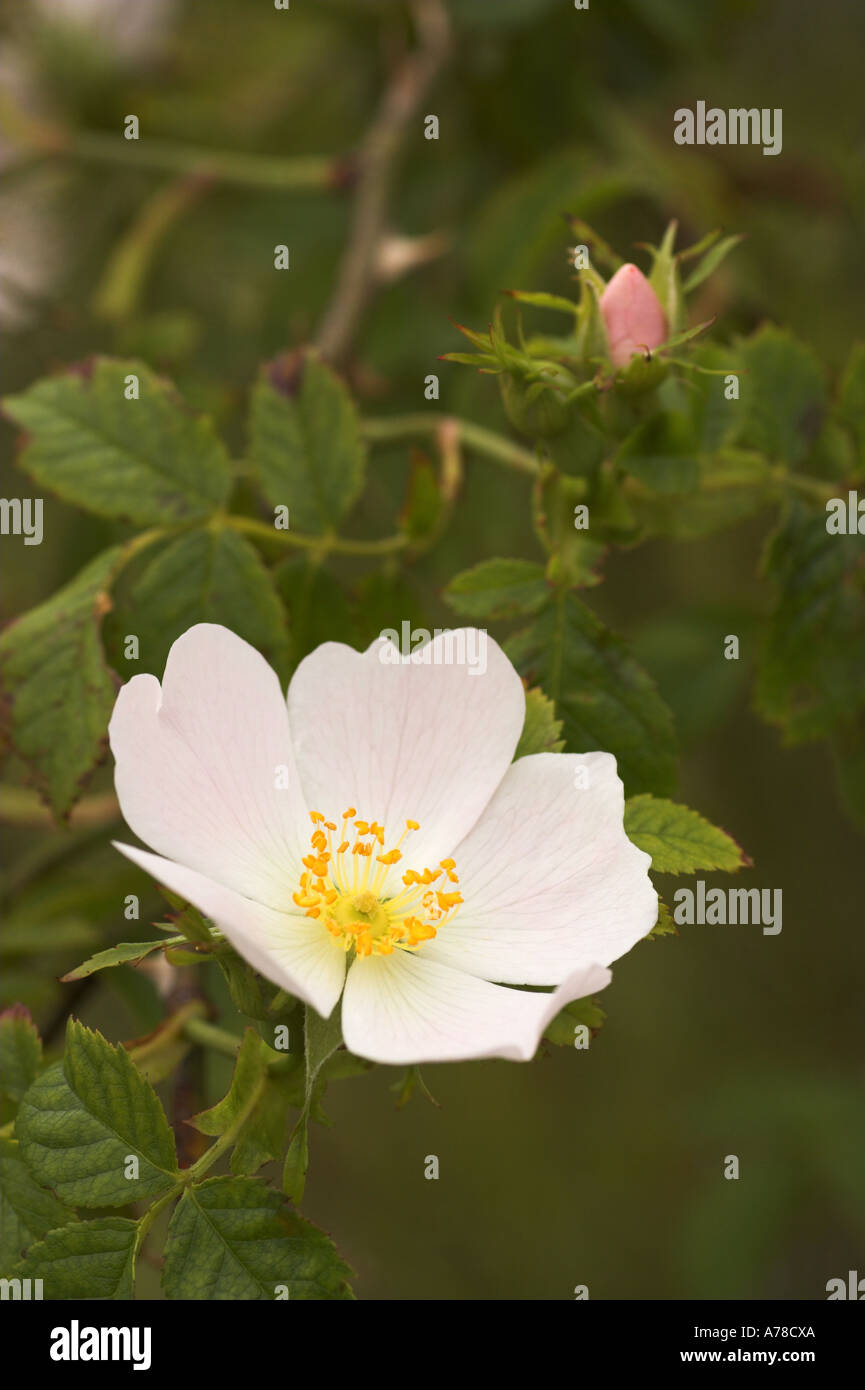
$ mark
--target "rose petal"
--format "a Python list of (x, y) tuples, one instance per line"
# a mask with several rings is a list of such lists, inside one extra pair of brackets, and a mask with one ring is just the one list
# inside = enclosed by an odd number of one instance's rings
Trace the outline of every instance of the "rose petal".
[(617, 367), (627, 365), (632, 355), (654, 349), (667, 340), (667, 326), (663, 308), (653, 288), (637, 266), (630, 263), (620, 266), (600, 296), (600, 305), (607, 332), (612, 363)]
[(266, 978), (311, 1005), (324, 1017), (329, 1016), (340, 995), (345, 977), (345, 952), (318, 922), (301, 914), (279, 912), (245, 897), (193, 870), (142, 850), (115, 842), (115, 847), (171, 891), (181, 896), (212, 920), (241, 955)]
[[(630, 843), (623, 829), (624, 793), (613, 756), (601, 752), (581, 755), (536, 754), (515, 761), (479, 822), (454, 853), (463, 903), (455, 915), (423, 949), (424, 956), (489, 980), (532, 985), (555, 985), (586, 960), (610, 964), (648, 933), (657, 918), (657, 896), (649, 878), (650, 857)], [(590, 784), (578, 786), (577, 772)]]
[[(201, 624), (190, 629), (171, 646), (162, 686), (152, 675), (136, 675), (119, 693), (108, 732), (116, 761), (115, 784), (124, 818), (135, 833), (157, 851), (276, 909), (290, 906), (311, 828), (294, 760), (286, 708), (276, 674), (254, 648), (221, 625)], [(277, 788), (277, 768), (284, 768), (287, 788)]]
[(534, 1054), (546, 1025), (568, 1003), (601, 990), (610, 982), (610, 971), (599, 965), (587, 964), (571, 974), (553, 994), (523, 992), (492, 984), (424, 958), (425, 947), (415, 956), (399, 950), (389, 957), (374, 956), (355, 960), (348, 973), (342, 1005), (342, 1025), (347, 1048), (355, 1054), (383, 1064), (411, 1064), (496, 1056), (516, 1060), (529, 1060)]
[[(470, 830), (506, 772), (523, 725), (525, 700), (521, 681), (497, 643), (472, 629), (474, 637), (444, 634), (427, 645), (429, 664), (413, 664), (409, 657), (401, 658), (390, 642), (379, 638), (364, 654), (336, 642), (323, 644), (301, 662), (290, 684), (288, 698), (293, 743), (308, 805), (333, 819), (351, 805), (362, 818), (383, 823), (390, 841), (400, 836), (408, 818), (421, 826), (405, 843), (403, 863), (391, 872), (389, 882), (395, 884), (406, 867), (435, 867)], [(438, 664), (462, 642), (475, 641), (486, 637), (486, 670), (481, 674), (464, 663)]]

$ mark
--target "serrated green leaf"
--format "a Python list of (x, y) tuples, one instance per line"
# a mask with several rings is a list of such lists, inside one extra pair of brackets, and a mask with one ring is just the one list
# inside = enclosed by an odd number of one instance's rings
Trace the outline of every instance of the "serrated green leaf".
[(838, 723), (850, 720), (865, 704), (865, 567), (860, 536), (827, 533), (825, 513), (814, 514), (796, 502), (767, 546), (765, 571), (779, 590), (779, 600), (771, 619), (758, 670), (757, 705), (763, 716), (782, 725), (788, 738), (798, 741), (824, 736)]
[(132, 1299), (137, 1232), (137, 1222), (123, 1218), (109, 1217), (67, 1225), (49, 1232), (44, 1239), (32, 1245), (24, 1259), (13, 1272), (20, 1278), (43, 1279), (43, 1297), (47, 1300), (127, 1300)]
[(73, 580), (50, 599), (11, 624), (0, 637), (0, 680), (4, 694), (11, 706), (10, 737), (17, 752), (31, 768), (36, 785), (58, 815), (66, 814), (81, 792), (83, 785), (107, 746), (107, 724), (116, 694), (116, 683), (104, 659), (100, 638), (100, 622), (111, 603), (106, 593), (122, 552), (118, 546), (99, 555)]
[(147, 942), (120, 943), (97, 953), (81, 964), (61, 977), (64, 983), (84, 978), (104, 969), (127, 963), (138, 962), (157, 949), (186, 941), (186, 936), (175, 936)]
[(251, 409), (249, 455), (270, 504), (288, 506), (291, 527), (306, 533), (319, 533), (335, 528), (354, 502), (363, 485), (366, 455), (355, 407), (348, 393), (331, 369), (309, 353), (295, 355), (287, 364), (271, 362), (254, 389)]
[(186, 1191), (173, 1216), (166, 1245), (163, 1284), (167, 1298), (179, 1300), (263, 1300), (279, 1298), (281, 1286), (287, 1286), (289, 1299), (335, 1300), (352, 1298), (346, 1281), (350, 1273), (327, 1237), (291, 1210), (283, 1197), (256, 1179), (245, 1177), (216, 1177)]
[(523, 728), (514, 755), (514, 760), (524, 756), (545, 752), (560, 752), (564, 747), (564, 740), (560, 737), (562, 729), (562, 721), (556, 718), (554, 702), (538, 688), (526, 692), (526, 710)]
[(0, 1090), (14, 1100), (19, 1102), (37, 1076), (42, 1057), (42, 1042), (28, 1009), (22, 1005), (16, 1004), (0, 1013)]
[(768, 325), (740, 346), (743, 374), (740, 380), (740, 398), (744, 419), (742, 441), (767, 455), (773, 460), (795, 465), (802, 460), (820, 433), (827, 404), (827, 394), (822, 368), (813, 351), (785, 332)]
[(650, 940), (665, 936), (672, 935), (678, 936), (678, 932), (669, 908), (658, 898), (658, 916), (655, 924), (645, 939)]
[(554, 700), (557, 715), (562, 721), (567, 750), (572, 752), (607, 751), (615, 755), (620, 776), (629, 794), (650, 790), (662, 793), (670, 790), (675, 776), (675, 742), (671, 715), (650, 677), (631, 656), (619, 637), (603, 627), (595, 615), (572, 594), (561, 594), (529, 627), (506, 642), (507, 653), (523, 674), (540, 683), (546, 694)]
[[(190, 1122), (202, 1133), (212, 1136), (222, 1135), (240, 1121), (243, 1126), (233, 1150), (230, 1165), (233, 1173), (251, 1176), (265, 1163), (280, 1156), (283, 1150), (288, 1111), (291, 1100), (293, 1077), (282, 1071), (271, 1074), (274, 1064), (287, 1061), (287, 1055), (270, 1048), (253, 1028), (246, 1028), (237, 1058), (230, 1088), (226, 1096), (215, 1106), (195, 1116)], [(292, 1058), (298, 1071), (302, 1070), (299, 1058)]]
[(18, 1142), (0, 1138), (0, 1268), (6, 1274), (33, 1242), (55, 1228), (76, 1220), (75, 1213), (63, 1206), (53, 1194), (36, 1184), (20, 1156)]
[[(107, 517), (145, 525), (206, 517), (226, 502), (230, 485), (229, 460), (209, 421), (191, 415), (170, 387), (142, 364), (96, 358), (83, 369), (39, 381), (22, 394), (5, 399), (5, 413), (28, 433), (18, 462), (38, 482), (67, 501)], [(139, 378), (139, 399), (125, 399), (126, 377), (134, 373)]]
[(140, 669), (162, 671), (172, 643), (192, 625), (204, 622), (223, 624), (257, 648), (277, 668), (285, 661), (288, 648), (286, 616), (270, 575), (252, 545), (228, 526), (210, 526), (185, 533), (156, 554), (134, 583), (122, 612), (123, 631), (138, 635)]
[[(177, 1179), (177, 1165), (173, 1135), (156, 1094), (132, 1062), (125, 1048), (112, 1046), (100, 1035), (69, 1019), (64, 1060), (51, 1066), (34, 1082), (23, 1099), (15, 1127), (23, 1157), (37, 1181), (54, 1190), (66, 1203), (88, 1207), (122, 1205), (163, 1191)], [(125, 1166), (130, 1155), (138, 1158), (138, 1177), (125, 1177)]]
[(284, 1192), (298, 1204), (303, 1196), (308, 1165), (308, 1124), (310, 1116), (320, 1100), (322, 1091), (318, 1084), (326, 1064), (342, 1044), (341, 1007), (338, 1003), (328, 1019), (324, 1019), (308, 1004), (305, 1009), (304, 1026), (305, 1085), (303, 1108), (291, 1138), (284, 1165), (282, 1186)]
[(535, 613), (549, 600), (551, 591), (547, 583), (543, 566), (523, 559), (490, 559), (456, 575), (444, 590), (444, 598), (460, 615), (476, 619), (493, 620)]
[(574, 1046), (577, 1026), (586, 1026), (593, 1037), (601, 1027), (606, 1019), (606, 1014), (593, 999), (587, 998), (571, 1002), (553, 1019), (545, 1030), (543, 1036), (555, 1045), (564, 1046)]
[(624, 817), (625, 832), (632, 842), (651, 856), (653, 871), (674, 874), (689, 874), (698, 870), (734, 872), (748, 863), (741, 849), (729, 835), (711, 824), (696, 812), (683, 805), (649, 795), (638, 795), (626, 802)]

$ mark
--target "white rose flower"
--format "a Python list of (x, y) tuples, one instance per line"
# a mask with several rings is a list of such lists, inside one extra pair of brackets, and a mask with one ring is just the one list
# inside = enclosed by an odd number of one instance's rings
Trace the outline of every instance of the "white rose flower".
[[(495, 1056), (529, 1060), (548, 1022), (568, 1003), (602, 989), (611, 979), (607, 966), (644, 937), (656, 921), (657, 899), (647, 872), (651, 859), (628, 840), (623, 829), (623, 788), (608, 753), (530, 755), (511, 762), (524, 721), (525, 699), (521, 679), (495, 641), (487, 638), (485, 671), (442, 659), (454, 650), (453, 633), (433, 638), (420, 664), (379, 639), (364, 653), (325, 642), (299, 664), (284, 699), (277, 676), (257, 651), (223, 626), (201, 624), (187, 631), (171, 648), (162, 685), (151, 675), (137, 675), (120, 691), (110, 725), (118, 797), (127, 823), (157, 854), (122, 845), (118, 849), (213, 920), (239, 953), (263, 975), (328, 1018), (342, 995), (342, 1033), (351, 1052), (379, 1063), (400, 1064)], [(514, 985), (552, 987), (552, 993), (514, 989)]]

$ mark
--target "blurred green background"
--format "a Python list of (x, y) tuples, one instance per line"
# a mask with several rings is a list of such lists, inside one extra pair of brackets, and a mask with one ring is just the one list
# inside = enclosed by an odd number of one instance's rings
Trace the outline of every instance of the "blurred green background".
[[(829, 763), (821, 748), (788, 749), (750, 710), (751, 664), (769, 596), (756, 574), (770, 514), (693, 544), (654, 542), (612, 557), (590, 603), (630, 639), (676, 713), (682, 745), (680, 798), (735, 835), (756, 863), (737, 885), (783, 889), (784, 928), (775, 938), (754, 927), (684, 927), (680, 937), (643, 944), (617, 965), (603, 1001), (609, 1020), (587, 1053), (553, 1049), (528, 1067), (496, 1062), (424, 1069), (439, 1110), (419, 1096), (397, 1113), (388, 1068), (331, 1088), (326, 1105), (335, 1127), (315, 1132), (305, 1212), (333, 1234), (365, 1298), (569, 1298), (584, 1283), (593, 1298), (824, 1298), (827, 1279), (865, 1268), (865, 1125), (862, 1041), (862, 840), (840, 809)], [(859, 0), (594, 0), (587, 12), (564, 0), (448, 0), (455, 51), (425, 104), (441, 120), (439, 141), (425, 141), (420, 116), (407, 133), (388, 220), (398, 236), (441, 234), (436, 256), (379, 291), (358, 331), (349, 377), (365, 415), (424, 409), (423, 377), (439, 372), (442, 408), (506, 431), (494, 383), (436, 358), (460, 343), (450, 319), (482, 327), (506, 287), (569, 292), (567, 211), (589, 220), (626, 257), (678, 217), (684, 245), (719, 225), (748, 239), (702, 288), (695, 319), (718, 313), (721, 341), (768, 319), (794, 329), (836, 373), (865, 320), (865, 111), (860, 90), (865, 14)], [(289, 13), (247, 0), (152, 4), (54, 4), (6, 4), (1, 186), (0, 319), (6, 326), (5, 392), (96, 352), (140, 356), (175, 379), (191, 405), (212, 411), (237, 449), (247, 392), (262, 359), (311, 339), (327, 304), (350, 225), (352, 187), (292, 192), (136, 165), (147, 143), (277, 157), (351, 155), (410, 31), (405, 7), (390, 0), (293, 0)], [(3, 1000), (23, 999), (57, 1046), (69, 1007), (113, 1040), (145, 1033), (161, 1016), (152, 981), (140, 972), (113, 970), (80, 995), (55, 979), (99, 943), (129, 938), (120, 905), (126, 892), (149, 890), (109, 848), (110, 825), (48, 830), (17, 823), (8, 828)], [(357, 562), (345, 570), (362, 610), (312, 634), (361, 641), (407, 617), (432, 625), (454, 620), (439, 595), (451, 574), (491, 555), (535, 555), (525, 481), (474, 459), (446, 539), (400, 580)], [(44, 598), (119, 530), (46, 498), (44, 544), (4, 538), (6, 619)], [(696, 104), (783, 108), (783, 152), (674, 146), (672, 111)], [(401, 505), (410, 455), (405, 445), (377, 450), (354, 531), (384, 536)], [(3, 496), (30, 496), (33, 487), (14, 467), (14, 431), (4, 423)], [(216, 1060), (206, 1077), (211, 1100), (228, 1084), (229, 1064)], [(139, 148), (115, 141), (129, 112), (141, 120)], [(727, 632), (741, 634), (741, 662), (721, 659)], [(157, 1271), (143, 1267), (138, 1296), (158, 1296)], [(290, 245), (291, 272), (273, 271), (275, 244)], [(725, 1155), (739, 1155), (740, 1181), (723, 1179)], [(423, 1178), (428, 1154), (440, 1157), (440, 1180)], [(74, 20), (84, 9), (98, 14), (91, 30)], [(160, 912), (151, 893), (143, 923)], [(104, 768), (92, 789), (111, 786)]]

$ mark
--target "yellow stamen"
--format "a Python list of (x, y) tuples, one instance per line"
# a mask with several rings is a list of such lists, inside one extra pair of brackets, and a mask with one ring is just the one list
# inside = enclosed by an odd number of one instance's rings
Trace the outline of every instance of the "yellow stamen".
[[(397, 950), (415, 952), (445, 926), (464, 899), (458, 891), (443, 891), (436, 886), (441, 880), (444, 886), (459, 883), (453, 858), (441, 860), (437, 868), (406, 868), (397, 892), (387, 886), (389, 870), (403, 859), (402, 845), (409, 834), (421, 828), (418, 822), (408, 818), (396, 844), (386, 848), (385, 825), (356, 818), (356, 808), (350, 807), (344, 812), (338, 845), (331, 837), (337, 826), (318, 812), (309, 812), (314, 828), (310, 839), (311, 851), (302, 859), (303, 869), (291, 900), (312, 919), (317, 921), (346, 950), (362, 960), (374, 955), (391, 956)], [(349, 884), (348, 863), (342, 857), (351, 851), (352, 869)], [(354, 831), (354, 843), (345, 835), (350, 822)]]

